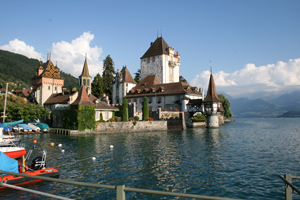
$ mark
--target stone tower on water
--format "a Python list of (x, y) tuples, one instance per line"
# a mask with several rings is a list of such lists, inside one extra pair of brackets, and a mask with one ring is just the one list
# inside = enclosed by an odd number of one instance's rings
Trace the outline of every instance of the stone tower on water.
[(220, 124), (220, 122), (219, 117), (222, 110), (223, 110), (222, 103), (223, 102), (218, 96), (215, 85), (212, 73), (211, 72), (209, 83), (206, 97), (203, 102), (204, 106), (204, 110), (203, 114), (205, 114), (207, 119), (207, 123), (206, 127), (209, 128), (218, 128)]

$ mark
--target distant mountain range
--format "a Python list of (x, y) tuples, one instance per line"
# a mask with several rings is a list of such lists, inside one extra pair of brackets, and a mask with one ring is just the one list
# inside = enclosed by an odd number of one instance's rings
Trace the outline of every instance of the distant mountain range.
[[(34, 77), (34, 76), (39, 65), (39, 60), (35, 59), (31, 59), (25, 56), (18, 54), (13, 53), (8, 51), (0, 50), (0, 82), (3, 83), (8, 82), (21, 83), (25, 85), (26, 86), (31, 86), (32, 82), (31, 78)], [(61, 71), (61, 76), (64, 77), (64, 87), (68, 88), (71, 87), (77, 87), (78, 89), (79, 83), (79, 79), (74, 77), (70, 74), (65, 73)]]
[(300, 91), (295, 91), (288, 94), (281, 95), (273, 99), (268, 100), (260, 99), (255, 99), (241, 98), (235, 99), (225, 94), (225, 97), (229, 100), (231, 109), (234, 117), (238, 118), (239, 117), (255, 117), (259, 118), (278, 117), (300, 117)]

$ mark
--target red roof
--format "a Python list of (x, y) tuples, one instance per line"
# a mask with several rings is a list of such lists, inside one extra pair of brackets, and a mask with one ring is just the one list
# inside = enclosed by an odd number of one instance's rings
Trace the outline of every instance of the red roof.
[(90, 99), (87, 93), (87, 89), (89, 89), (85, 86), (81, 86), (79, 89), (78, 93), (78, 97), (77, 98), (71, 105), (94, 105), (96, 104), (92, 101)]

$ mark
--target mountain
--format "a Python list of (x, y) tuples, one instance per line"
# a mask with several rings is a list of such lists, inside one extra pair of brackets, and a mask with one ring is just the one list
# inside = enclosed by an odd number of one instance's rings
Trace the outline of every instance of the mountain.
[(265, 117), (263, 118), (272, 117), (277, 117), (290, 109), (286, 106), (282, 106), (271, 102), (266, 101), (262, 99), (256, 99), (252, 100), (247, 98), (240, 98), (238, 99), (232, 99), (230, 102), (230, 107), (232, 111), (233, 115), (233, 117), (255, 117), (260, 118)]
[[(0, 50), (0, 82), (1, 82), (3, 86), (5, 82), (8, 82), (23, 83), (24, 86), (31, 86), (32, 83), (31, 78), (34, 76), (39, 65), (39, 61), (36, 59), (32, 59), (22, 55), (14, 53), (8, 51)], [(61, 71), (61, 76), (64, 77), (64, 87), (68, 88), (71, 87), (77, 87), (78, 89), (79, 83), (79, 79), (69, 74), (65, 73)]]
[(300, 116), (300, 110), (293, 110), (295, 111), (289, 110), (291, 111), (286, 112), (283, 114), (277, 117), (290, 118), (295, 118), (293, 117), (299, 118)]

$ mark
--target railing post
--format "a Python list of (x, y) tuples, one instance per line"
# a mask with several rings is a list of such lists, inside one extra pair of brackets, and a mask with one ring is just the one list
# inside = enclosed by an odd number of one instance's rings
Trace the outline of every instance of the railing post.
[(120, 185), (122, 186), (117, 186), (116, 188), (116, 192), (117, 196), (116, 194), (116, 200), (125, 200), (125, 190), (124, 192), (125, 185)]
[[(285, 199), (288, 200), (292, 200), (292, 188), (287, 184), (285, 184)], [(284, 177), (286, 180), (292, 184), (292, 180), (291, 175), (287, 174), (285, 174)]]

